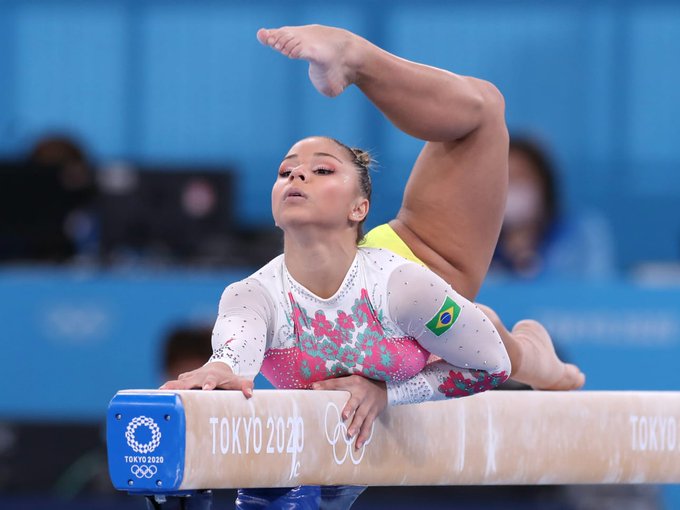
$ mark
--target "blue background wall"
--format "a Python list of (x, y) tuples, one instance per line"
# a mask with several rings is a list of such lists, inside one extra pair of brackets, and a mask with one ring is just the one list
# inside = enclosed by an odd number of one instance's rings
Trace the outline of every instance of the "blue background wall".
[(307, 80), (304, 63), (292, 63), (259, 45), (254, 36), (258, 27), (317, 22), (348, 27), (401, 56), (492, 80), (505, 93), (510, 129), (538, 134), (555, 152), (569, 211), (587, 206), (601, 209), (613, 222), (620, 266), (625, 270), (642, 260), (672, 260), (680, 256), (680, 217), (677, 213), (680, 194), (680, 149), (676, 120), (680, 115), (680, 65), (680, 3), (669, 1), (482, 1), (478, 2), (352, 1), (329, 2), (108, 0), (94, 2), (71, 0), (5, 0), (0, 3), (0, 156), (19, 155), (45, 130), (66, 130), (79, 137), (99, 162), (124, 159), (140, 162), (204, 162), (236, 165), (239, 173), (237, 210), (242, 224), (269, 224), (268, 187), (261, 184), (272, 178), (280, 157), (294, 140), (310, 134), (325, 133), (374, 150), (383, 167), (375, 177), (380, 191), (373, 208), (373, 223), (392, 217), (400, 201), (402, 184), (421, 144), (391, 128), (355, 89), (332, 101), (317, 95)]
[[(200, 274), (181, 272), (171, 274), (133, 273), (90, 273), (82, 271), (0, 270), (0, 319), (3, 335), (0, 350), (4, 377), (11, 385), (0, 385), (0, 418), (97, 420), (102, 418), (109, 400), (116, 391), (125, 388), (155, 388), (163, 382), (162, 347), (165, 334), (177, 324), (213, 325), (220, 296), (225, 286), (250, 274), (244, 270)], [(479, 301), (489, 304), (510, 324), (527, 317), (538, 319), (551, 331), (563, 357), (579, 365), (587, 375), (587, 390), (678, 390), (680, 383), (677, 362), (680, 357), (680, 288), (651, 288), (625, 283), (592, 284), (555, 281), (531, 285), (510, 283), (485, 286)], [(258, 378), (256, 388), (271, 388), (266, 380)]]

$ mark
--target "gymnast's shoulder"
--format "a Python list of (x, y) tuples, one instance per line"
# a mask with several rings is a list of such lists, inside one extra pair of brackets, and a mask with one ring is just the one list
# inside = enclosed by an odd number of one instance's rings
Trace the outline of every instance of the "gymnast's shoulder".
[(418, 267), (421, 271), (430, 272), (429, 270), (420, 264), (389, 249), (377, 247), (368, 247), (360, 246), (358, 250), (358, 255), (361, 259), (364, 266), (368, 271), (373, 271), (388, 274), (400, 268), (407, 266), (409, 267), (414, 266)]
[(273, 295), (282, 290), (283, 267), (284, 265), (283, 253), (273, 259), (268, 263), (244, 279), (233, 282), (226, 287), (222, 294), (221, 302), (230, 301), (238, 301), (246, 303), (251, 302), (255, 299), (264, 299), (269, 302), (273, 297)]

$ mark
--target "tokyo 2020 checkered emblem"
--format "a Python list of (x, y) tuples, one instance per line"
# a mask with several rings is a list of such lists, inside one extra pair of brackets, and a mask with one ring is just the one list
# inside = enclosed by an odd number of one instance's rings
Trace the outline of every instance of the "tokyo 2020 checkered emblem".
[[(130, 446), (135, 452), (144, 454), (152, 452), (160, 445), (161, 435), (160, 429), (156, 423), (152, 418), (144, 416), (140, 416), (132, 419), (128, 425), (125, 434), (128, 446)], [(151, 437), (149, 441), (145, 443), (140, 443), (137, 439), (136, 434), (138, 427), (145, 427), (149, 430)]]

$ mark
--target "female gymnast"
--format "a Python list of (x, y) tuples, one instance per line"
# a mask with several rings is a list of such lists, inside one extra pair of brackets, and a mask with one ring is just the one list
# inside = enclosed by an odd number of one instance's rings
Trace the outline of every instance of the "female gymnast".
[(342, 412), (358, 449), (368, 439), (373, 421), (388, 404), (404, 404), (469, 395), (495, 387), (509, 377), (539, 389), (575, 389), (585, 381), (578, 368), (558, 360), (547, 332), (536, 321), (521, 321), (509, 333), (492, 310), (472, 304), (487, 271), (500, 229), (507, 185), (508, 138), (502, 94), (490, 83), (401, 59), (346, 30), (314, 25), (258, 30), (258, 41), (291, 58), (309, 61), (309, 79), (322, 94), (333, 97), (354, 83), (397, 128), (426, 142), (412, 170), (404, 192), (403, 203), (395, 219), (370, 231), (362, 240), (362, 226), (370, 206), (369, 155), (323, 135), (306, 138), (294, 144), (283, 159), (272, 192), (272, 215), (284, 234), (284, 253), (248, 278), (227, 287), (221, 299), (213, 337), (213, 355), (206, 365), (165, 384), (166, 389), (237, 389), (251, 397), (254, 377), (259, 370), (277, 387), (347, 390), (351, 395)]

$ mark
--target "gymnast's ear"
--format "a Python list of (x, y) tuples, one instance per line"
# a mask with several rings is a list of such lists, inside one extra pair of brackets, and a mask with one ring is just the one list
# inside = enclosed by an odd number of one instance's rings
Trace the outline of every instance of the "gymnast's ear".
[(359, 197), (352, 207), (350, 211), (349, 220), (355, 222), (360, 222), (364, 220), (368, 214), (370, 205), (368, 199), (364, 197)]

